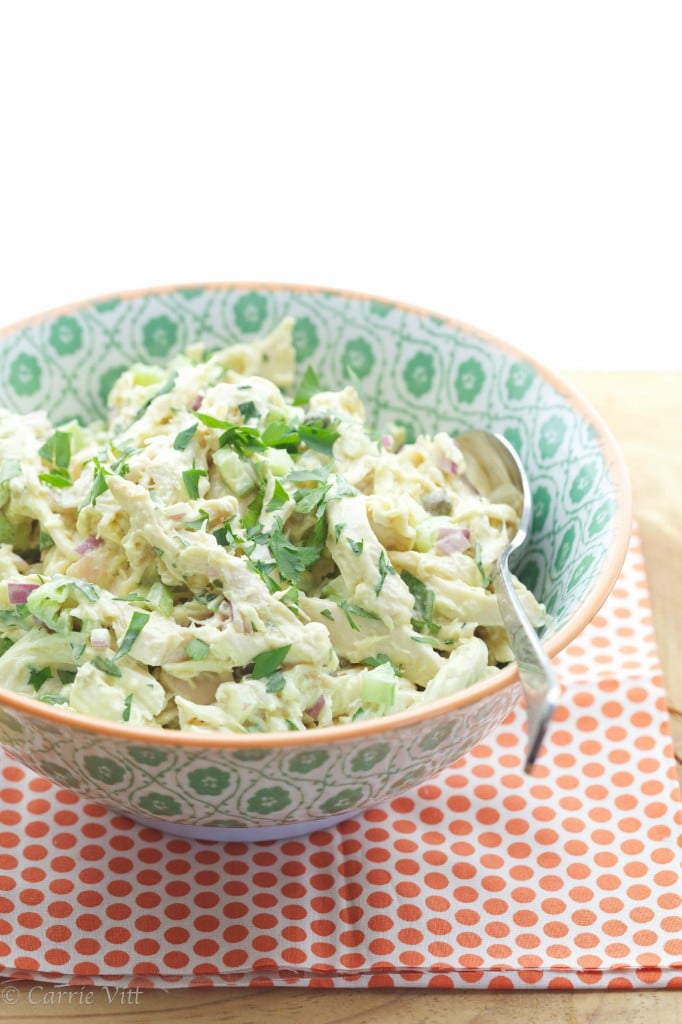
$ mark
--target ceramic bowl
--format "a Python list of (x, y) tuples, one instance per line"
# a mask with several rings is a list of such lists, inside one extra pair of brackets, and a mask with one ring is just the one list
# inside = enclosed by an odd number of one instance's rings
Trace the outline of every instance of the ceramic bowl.
[[(120, 372), (134, 361), (163, 362), (199, 339), (212, 348), (250, 340), (271, 330), (286, 314), (295, 317), (294, 339), (299, 368), (312, 364), (323, 386), (338, 389), (351, 378), (364, 396), (373, 426), (401, 423), (411, 440), (419, 433), (480, 427), (502, 432), (522, 455), (531, 482), (535, 509), (532, 533), (517, 571), (551, 613), (542, 641), (551, 656), (566, 646), (595, 615), (616, 579), (624, 559), (630, 532), (630, 490), (622, 459), (606, 427), (592, 409), (565, 381), (508, 345), (455, 320), (392, 301), (336, 290), (273, 284), (212, 284), (154, 289), (96, 299), (35, 317), (0, 333), (0, 405), (22, 412), (45, 408), (57, 422), (79, 415), (87, 420), (102, 415), (108, 391)], [(134, 819), (175, 834), (219, 840), (258, 840), (292, 836), (328, 826), (404, 792), (460, 758), (506, 718), (521, 696), (515, 666), (508, 666), (495, 677), (448, 698), (394, 716), (304, 733), (203, 736), (117, 725), (89, 718), (0, 690), (0, 743), (17, 759), (49, 779)]]

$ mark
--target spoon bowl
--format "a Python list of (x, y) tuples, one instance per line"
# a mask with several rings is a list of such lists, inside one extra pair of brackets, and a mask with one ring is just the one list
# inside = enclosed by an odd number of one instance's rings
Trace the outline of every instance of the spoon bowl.
[(524, 695), (528, 730), (525, 772), (532, 771), (548, 725), (559, 702), (560, 688), (551, 664), (525, 612), (514, 587), (510, 564), (529, 536), (532, 519), (532, 495), (525, 469), (514, 448), (502, 435), (480, 430), (470, 430), (457, 434), (456, 442), (462, 453), (476, 465), (476, 488), (486, 496), (512, 489), (520, 498), (519, 522), (516, 532), (500, 556), (492, 577), (492, 582), (502, 618), (517, 665)]

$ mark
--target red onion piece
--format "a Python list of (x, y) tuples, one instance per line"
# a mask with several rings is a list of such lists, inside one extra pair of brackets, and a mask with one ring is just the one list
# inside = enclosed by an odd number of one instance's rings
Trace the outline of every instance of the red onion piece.
[(109, 644), (109, 633), (107, 629), (102, 627), (97, 627), (92, 630), (90, 636), (90, 644), (92, 648), (102, 650), (106, 649)]
[(93, 535), (89, 535), (86, 539), (76, 546), (75, 550), (78, 554), (83, 555), (103, 545), (103, 541)]
[(204, 395), (200, 394), (196, 396), (191, 405), (191, 410), (197, 411), (201, 406), (204, 400)]
[(385, 434), (381, 438), (381, 446), (385, 449), (391, 451), (394, 447), (394, 439), (391, 435)]
[(39, 584), (29, 583), (16, 583), (8, 582), (8, 598), (10, 603), (14, 605), (20, 605), (25, 603), (29, 595), (36, 589), (38, 589)]
[(440, 554), (446, 555), (466, 550), (470, 543), (470, 532), (468, 529), (451, 526), (445, 526), (439, 530), (435, 544), (435, 550)]
[(318, 719), (320, 714), (326, 705), (326, 698), (324, 694), (321, 694), (317, 699), (313, 705), (305, 709), (305, 713), (316, 721)]
[(452, 459), (444, 455), (442, 455), (439, 460), (439, 468), (445, 472), (455, 476), (459, 475), (460, 469), (458, 463)]

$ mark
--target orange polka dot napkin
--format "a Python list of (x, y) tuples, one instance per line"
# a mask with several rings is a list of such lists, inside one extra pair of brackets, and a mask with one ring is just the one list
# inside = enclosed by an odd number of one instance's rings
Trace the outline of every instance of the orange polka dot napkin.
[(257, 844), (218, 844), (174, 838), (137, 825), (40, 778), (0, 754), (0, 976), (73, 984), (104, 984), (130, 988), (212, 985), (294, 985), (314, 987), (404, 987), (528, 989), (682, 987), (682, 873), (679, 861), (682, 814), (641, 550), (635, 535), (622, 575), (603, 611), (556, 662), (566, 693), (534, 776), (523, 775), (523, 709), (517, 709), (487, 741), (430, 782), (337, 827), (299, 839)]

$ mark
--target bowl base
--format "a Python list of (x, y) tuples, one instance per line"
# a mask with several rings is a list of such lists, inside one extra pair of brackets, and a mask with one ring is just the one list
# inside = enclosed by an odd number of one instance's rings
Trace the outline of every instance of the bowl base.
[(358, 809), (340, 814), (324, 818), (296, 823), (267, 826), (243, 827), (216, 827), (191, 825), (178, 822), (166, 821), (160, 818), (127, 814), (127, 816), (138, 824), (156, 829), (164, 833), (186, 838), (220, 842), (258, 842), (289, 839), (330, 828), (361, 813)]

